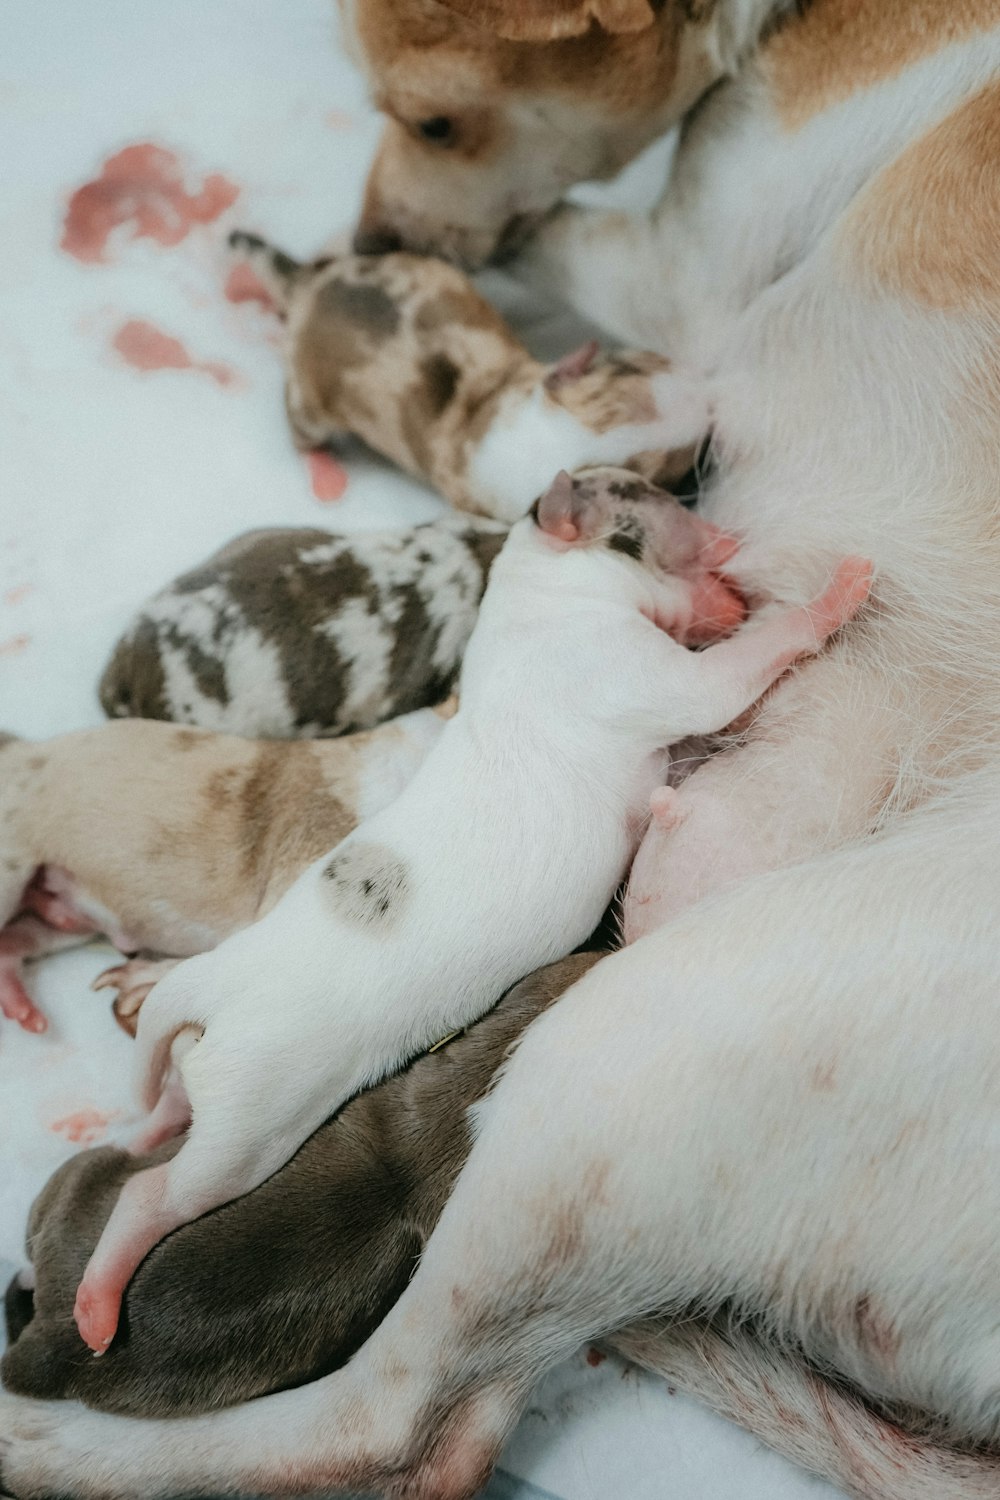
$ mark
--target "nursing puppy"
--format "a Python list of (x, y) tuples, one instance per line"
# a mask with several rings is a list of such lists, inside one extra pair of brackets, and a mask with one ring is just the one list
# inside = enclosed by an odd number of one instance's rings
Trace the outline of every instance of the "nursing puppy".
[(454, 685), (490, 567), (505, 539), (507, 528), (489, 520), (445, 514), (413, 529), (339, 535), (307, 528), (260, 530), (241, 536), (166, 587), (144, 605), (115, 648), (101, 679), (100, 700), (108, 716), (165, 719), (247, 737), (300, 738), (356, 732), (445, 699)]
[[(304, 867), (365, 819), (393, 800), (410, 779), (442, 728), (448, 710), (423, 710), (376, 730), (330, 743), (262, 743), (142, 721), (112, 724), (39, 743), (7, 738), (0, 742), (0, 1012), (30, 1031), (43, 1031), (47, 1023), (24, 986), (24, 962), (102, 931), (123, 951), (184, 957), (207, 950), (270, 909)], [(137, 961), (109, 972), (98, 982), (120, 990), (115, 1012), (126, 1027), (146, 992), (170, 964)]]
[(644, 481), (623, 471), (598, 469), (572, 479), (561, 474), (532, 515), (515, 526), (495, 564), (463, 665), (460, 707), (401, 796), (313, 866), (262, 921), (169, 974), (148, 997), (139, 1020), (140, 1072), (154, 1136), (192, 1115), (186, 1142), (170, 1163), (136, 1175), (126, 1184), (81, 1283), (75, 1311), (82, 1337), (97, 1352), (112, 1343), (124, 1287), (150, 1247), (178, 1225), (251, 1188), (276, 1170), (334, 1106), (485, 1011), (515, 979), (577, 946), (595, 928), (627, 866), (672, 742), (720, 728), (754, 701), (799, 655), (812, 651), (855, 612), (869, 589), (866, 563), (842, 563), (830, 588), (809, 607), (780, 612), (695, 655), (665, 632), (704, 640), (739, 621), (743, 608), (714, 571), (736, 546)]
[(252, 1192), (179, 1230), (149, 1254), (128, 1288), (121, 1313), (127, 1330), (98, 1361), (83, 1352), (72, 1316), (77, 1284), (122, 1186), (131, 1177), (176, 1155), (177, 1141), (143, 1157), (110, 1147), (81, 1152), (58, 1169), (33, 1205), (25, 1244), (31, 1271), (14, 1279), (7, 1292), (8, 1347), (0, 1366), (4, 1387), (23, 1396), (81, 1400), (91, 1408), (136, 1417), (168, 1417), (210, 1411), (317, 1378), (344, 1363), (383, 1317), (408, 1282), (472, 1142), (466, 1112), (485, 1093), (504, 1056), (526, 1027), (601, 956), (589, 953), (566, 959), (522, 981), (476, 1026), (353, 1101), (306, 1142), (287, 1165)]
[(254, 235), (235, 231), (229, 244), (256, 271), (286, 321), (286, 404), (294, 439), (304, 449), (325, 445), (351, 433), (439, 491), (456, 507), (512, 523), (521, 518), (555, 471), (591, 465), (641, 462), (645, 473), (667, 486), (689, 469), (710, 421), (704, 384), (675, 371), (664, 357), (631, 351), (605, 355), (592, 343), (550, 366), (533, 359), (493, 307), (457, 269), (442, 262), (412, 255), (340, 256), (302, 265)]

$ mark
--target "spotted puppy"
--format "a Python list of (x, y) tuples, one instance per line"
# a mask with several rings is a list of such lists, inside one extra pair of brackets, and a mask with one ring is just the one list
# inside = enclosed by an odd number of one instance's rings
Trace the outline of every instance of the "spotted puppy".
[(293, 435), (300, 447), (314, 448), (353, 434), (409, 472), (429, 482), (455, 506), (512, 523), (522, 516), (555, 471), (597, 464), (636, 466), (666, 485), (686, 472), (711, 422), (705, 385), (659, 355), (630, 351), (606, 355), (593, 342), (551, 366), (533, 359), (497, 312), (458, 269), (438, 260), (403, 253), (377, 257), (343, 255), (302, 265), (256, 236), (237, 231), (229, 239), (234, 252), (251, 264), (286, 321), (286, 402)]
[(376, 1326), (405, 1287), (471, 1145), (466, 1110), (484, 1094), (496, 1069), (521, 1032), (601, 955), (575, 955), (524, 980), (469, 1031), (348, 1104), (339, 1116), (320, 1127), (288, 1164), (254, 1191), (183, 1228), (151, 1252), (129, 1286), (122, 1312), (129, 1331), (100, 1360), (84, 1357), (71, 1313), (78, 1281), (122, 1186), (137, 1173), (169, 1161), (177, 1152), (175, 1141), (144, 1157), (107, 1147), (80, 1153), (59, 1168), (33, 1205), (26, 1239), (30, 1269), (13, 1280), (5, 1298), (10, 1346), (0, 1367), (6, 1389), (27, 1396), (76, 1399), (101, 1410), (143, 1417), (167, 1417), (217, 1409), (316, 1378), (341, 1365)]
[(696, 655), (672, 638), (717, 635), (741, 619), (743, 607), (714, 571), (736, 546), (634, 475), (604, 468), (572, 480), (564, 473), (510, 535), (496, 563), (464, 661), (460, 706), (401, 796), (310, 867), (263, 920), (166, 976), (145, 1002), (138, 1026), (140, 1076), (154, 1134), (191, 1122), (184, 1144), (172, 1161), (133, 1176), (123, 1189), (80, 1285), (75, 1316), (86, 1344), (102, 1352), (115, 1337), (123, 1288), (152, 1246), (177, 1226), (254, 1187), (282, 1165), (332, 1108), (486, 1010), (514, 980), (574, 948), (594, 928), (628, 865), (654, 788), (662, 782), (670, 745), (687, 735), (718, 730), (747, 708), (775, 678), (851, 616), (868, 590), (867, 570), (857, 562), (843, 565), (830, 589), (809, 607), (783, 611)]
[(165, 588), (145, 605), (117, 645), (100, 681), (100, 700), (108, 716), (165, 719), (251, 737), (307, 737), (355, 732), (444, 699), (453, 686), (492, 562), (503, 543), (508, 528), (485, 519), (447, 515), (409, 530), (337, 535), (315, 529), (259, 530), (240, 537)]
[[(181, 957), (205, 951), (270, 909), (304, 867), (400, 792), (443, 727), (445, 710), (422, 710), (372, 732), (325, 743), (263, 743), (143, 721), (113, 724), (40, 743), (6, 737), (0, 745), (0, 1012), (29, 1031), (42, 1032), (47, 1023), (24, 985), (24, 962), (103, 931), (120, 950)], [(126, 1026), (144, 995), (169, 964), (136, 961), (98, 980), (120, 990), (115, 1012)]]

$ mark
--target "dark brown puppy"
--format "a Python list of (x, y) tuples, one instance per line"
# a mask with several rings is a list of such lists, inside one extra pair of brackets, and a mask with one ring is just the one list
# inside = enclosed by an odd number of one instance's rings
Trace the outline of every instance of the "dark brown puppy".
[(591, 952), (572, 956), (528, 977), (512, 989), (492, 1012), (468, 1031), (355, 1100), (313, 1135), (286, 1166), (254, 1191), (179, 1229), (151, 1252), (127, 1289), (120, 1335), (99, 1360), (82, 1345), (72, 1317), (76, 1286), (125, 1179), (177, 1150), (177, 1141), (141, 1159), (113, 1147), (82, 1152), (55, 1173), (32, 1207), (26, 1244), (37, 1282), (33, 1293), (12, 1282), (5, 1299), (10, 1346), (0, 1366), (3, 1382), (14, 1393), (45, 1399), (72, 1398), (101, 1410), (142, 1417), (164, 1417), (208, 1411), (317, 1378), (343, 1363), (378, 1324), (406, 1285), (470, 1148), (466, 1110), (485, 1094), (496, 1070), (525, 1027), (603, 955)]

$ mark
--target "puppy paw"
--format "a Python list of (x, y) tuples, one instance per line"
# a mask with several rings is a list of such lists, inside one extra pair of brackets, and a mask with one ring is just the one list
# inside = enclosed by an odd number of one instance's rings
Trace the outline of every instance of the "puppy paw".
[(138, 1013), (143, 1003), (155, 985), (181, 961), (170, 959), (156, 961), (137, 958), (109, 968), (97, 976), (90, 987), (95, 991), (111, 987), (118, 992), (111, 1007), (119, 1026), (134, 1038), (136, 1034)]

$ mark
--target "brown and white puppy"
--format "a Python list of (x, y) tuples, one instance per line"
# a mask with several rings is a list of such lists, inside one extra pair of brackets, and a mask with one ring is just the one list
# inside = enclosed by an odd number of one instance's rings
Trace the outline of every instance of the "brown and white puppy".
[(248, 737), (302, 738), (355, 732), (443, 700), (453, 687), (492, 563), (506, 538), (506, 527), (484, 519), (446, 515), (409, 530), (337, 535), (307, 528), (260, 530), (239, 537), (146, 602), (115, 648), (101, 679), (100, 700), (108, 716), (164, 719)]
[(549, 366), (533, 359), (498, 313), (459, 270), (439, 260), (412, 255), (340, 256), (302, 265), (256, 236), (237, 231), (229, 239), (240, 260), (249, 263), (286, 321), (286, 403), (294, 439), (303, 448), (322, 446), (352, 434), (411, 473), (427, 481), (456, 507), (514, 524), (559, 471), (600, 464), (636, 467), (665, 486), (688, 471), (710, 421), (705, 385), (658, 355), (629, 350), (607, 355), (593, 342)]
[(481, 1022), (353, 1101), (311, 1137), (288, 1164), (253, 1192), (182, 1228), (154, 1249), (138, 1270), (125, 1297), (122, 1333), (102, 1359), (83, 1355), (72, 1314), (77, 1284), (126, 1179), (176, 1154), (176, 1140), (142, 1157), (109, 1146), (80, 1153), (59, 1168), (33, 1204), (25, 1245), (31, 1270), (13, 1280), (5, 1296), (9, 1346), (0, 1366), (4, 1386), (18, 1394), (48, 1399), (75, 1399), (100, 1410), (138, 1417), (170, 1417), (214, 1410), (317, 1378), (344, 1363), (383, 1317), (407, 1283), (472, 1143), (466, 1112), (487, 1090), (494, 1073), (526, 1027), (601, 956), (592, 952), (568, 958), (521, 981)]
[[(307, 865), (398, 795), (422, 761), (452, 709), (419, 711), (365, 734), (321, 742), (260, 742), (137, 720), (69, 734), (41, 744), (7, 737), (0, 744), (0, 1014), (37, 1033), (47, 1025), (23, 984), (24, 961), (103, 932), (123, 951), (182, 957), (205, 951), (268, 911)], [(134, 1012), (167, 965), (138, 961), (110, 971), (98, 981), (120, 989), (115, 1014), (134, 1031)]]

